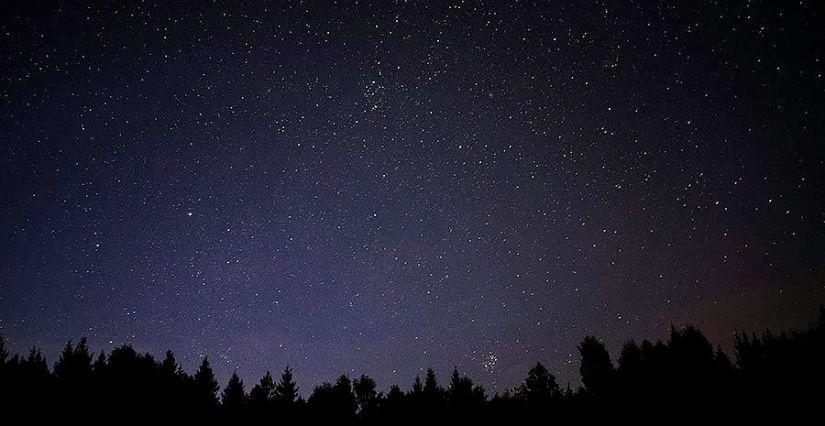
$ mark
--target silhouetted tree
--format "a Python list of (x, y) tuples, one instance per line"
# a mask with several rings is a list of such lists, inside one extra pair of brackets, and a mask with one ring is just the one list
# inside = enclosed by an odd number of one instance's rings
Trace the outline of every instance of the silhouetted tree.
[(618, 385), (621, 389), (622, 396), (626, 399), (636, 399), (641, 396), (642, 364), (642, 350), (634, 340), (630, 340), (623, 345), (618, 361), (617, 375)]
[(350, 380), (346, 375), (341, 375), (334, 385), (325, 383), (315, 388), (308, 401), (309, 407), (314, 416), (316, 421), (334, 421), (346, 424), (352, 423), (355, 417), (356, 403), (355, 396), (352, 390), (352, 384)]
[(670, 332), (670, 340), (668, 344), (671, 360), (674, 367), (671, 372), (671, 380), (682, 385), (674, 390), (683, 398), (694, 398), (702, 391), (702, 387), (710, 381), (714, 363), (714, 350), (711, 344), (699, 330), (692, 326), (687, 326), (680, 330), (671, 325)]
[(47, 362), (41, 351), (37, 347), (32, 347), (25, 358), (19, 358), (13, 363), (17, 369), (14, 392), (18, 393), (13, 400), (14, 405), (19, 405), (28, 410), (33, 410), (39, 407), (47, 406), (52, 403), (52, 398), (54, 397), (53, 378), (48, 368)]
[(423, 395), (423, 385), (418, 375), (416, 375), (411, 390), (411, 395), (414, 397), (419, 397)]
[(408, 394), (393, 385), (385, 396), (378, 392), (374, 380), (364, 374), (353, 382), (344, 374), (333, 384), (325, 383), (315, 388), (306, 403), (301, 398), (289, 367), (285, 369), (277, 385), (268, 371), (246, 397), (243, 381), (234, 373), (221, 394), (222, 411), (212, 412), (217, 405), (218, 384), (206, 357), (193, 377), (184, 372), (170, 350), (160, 362), (125, 345), (115, 348), (108, 356), (101, 351), (94, 363), (84, 339), (76, 345), (67, 344), (50, 372), (45, 357), (34, 347), (24, 356), (10, 355), (4, 338), (0, 337), (0, 401), (4, 410), (32, 416), (44, 412), (44, 406), (61, 413), (70, 410), (102, 414), (165, 412), (200, 423), (214, 421), (216, 416), (239, 424), (248, 418), (279, 423), (313, 422), (346, 424), (453, 423), (523, 424), (539, 421), (592, 420), (595, 412), (617, 416), (646, 410), (663, 414), (689, 410), (726, 410), (758, 404), (762, 408), (781, 407), (788, 410), (819, 406), (825, 381), (825, 311), (821, 310), (818, 319), (804, 332), (751, 334), (737, 333), (734, 339), (735, 364), (720, 347), (714, 348), (696, 327), (671, 328), (667, 342), (643, 340), (640, 345), (631, 340), (623, 345), (615, 370), (606, 347), (593, 336), (586, 337), (579, 346), (581, 358), (580, 374), (585, 387), (574, 393), (569, 385), (561, 392), (554, 376), (539, 362), (529, 370), (523, 383), (512, 392), (498, 394), (488, 401), (483, 389), (454, 368), (446, 390), (438, 384), (434, 370), (428, 369), (423, 382), (417, 375)]
[(92, 373), (92, 357), (88, 350), (85, 337), (79, 341), (77, 346), (73, 347), (72, 343), (68, 342), (53, 368), (54, 375), (58, 386), (56, 390), (59, 394), (58, 400), (58, 404), (76, 409), (86, 407), (80, 407), (81, 403), (87, 401), (89, 392), (90, 380)]
[(410, 390), (405, 399), (405, 413), (409, 415), (415, 421), (423, 421), (425, 413), (425, 407), (424, 386), (419, 375), (416, 375)]
[(160, 369), (161, 375), (164, 377), (175, 377), (179, 371), (179, 367), (176, 358), (171, 350), (166, 350), (165, 357), (161, 364)]
[(179, 404), (187, 404), (188, 402), (184, 396), (186, 392), (185, 386), (188, 380), (187, 374), (181, 368), (171, 350), (167, 350), (164, 359), (158, 366), (158, 379), (156, 395), (160, 401), (160, 405), (166, 410), (171, 410)]
[(295, 403), (298, 397), (298, 388), (292, 374), (291, 369), (287, 366), (282, 374), (279, 382), (276, 387), (275, 399), (280, 402), (286, 404), (291, 404)]
[(418, 411), (428, 419), (437, 419), (442, 418), (445, 407), (445, 393), (443, 388), (438, 385), (437, 379), (433, 368), (428, 368), (425, 375), (424, 383), (421, 395), (421, 407)]
[(436, 376), (434, 371), (432, 368), (428, 368), (427, 373), (426, 371), (424, 386), (423, 390), (424, 394), (434, 397), (441, 397), (442, 390), (438, 384)]
[(229, 412), (238, 412), (246, 405), (246, 395), (243, 382), (239, 377), (235, 371), (230, 378), (226, 387), (223, 391), (221, 397), (222, 407)]
[(207, 357), (205, 357), (193, 378), (193, 383), (195, 388), (196, 398), (196, 403), (203, 409), (211, 409), (217, 406), (217, 394), (219, 386)]
[(614, 371), (611, 359), (609, 353), (602, 342), (598, 340), (593, 336), (586, 336), (579, 346), (579, 351), (581, 356), (580, 375), (586, 390), (590, 395), (600, 399), (609, 398), (612, 393), (614, 385)]
[(462, 419), (471, 421), (475, 421), (478, 414), (486, 399), (483, 388), (475, 386), (470, 378), (459, 374), (457, 368), (454, 368), (446, 395), (450, 416), (454, 419)]
[(102, 375), (105, 369), (106, 369), (107, 361), (105, 352), (101, 351), (94, 363), (93, 362), (92, 368), (93, 374), (98, 375)]
[(360, 378), (354, 380), (352, 385), (355, 396), (358, 414), (363, 418), (368, 418), (376, 414), (378, 406), (378, 395), (376, 391), (376, 382), (368, 376), (362, 374)]
[(406, 396), (398, 385), (392, 385), (385, 398), (382, 405), (380, 406), (381, 418), (386, 421), (391, 421), (394, 419), (400, 419), (405, 418), (405, 406), (407, 402)]
[(351, 418), (355, 413), (357, 406), (355, 396), (352, 387), (352, 383), (347, 375), (341, 375), (335, 384), (334, 389), (337, 401), (340, 405), (340, 411), (344, 419)]
[(528, 371), (528, 375), (523, 384), (517, 389), (516, 396), (524, 402), (528, 408), (535, 409), (540, 409), (549, 405), (553, 399), (559, 397), (560, 391), (555, 377), (539, 362)]
[(279, 413), (280, 421), (286, 423), (294, 421), (299, 416), (299, 412), (303, 406), (303, 401), (299, 399), (298, 387), (294, 379), (291, 369), (287, 366), (282, 373), (279, 381), (275, 386), (272, 403), (273, 411)]
[(276, 393), (276, 387), (273, 378), (268, 370), (258, 383), (251, 390), (249, 394), (249, 407), (255, 411), (262, 411), (271, 405)]
[(20, 363), (24, 371), (31, 377), (37, 377), (45, 379), (50, 376), (50, 374), (46, 360), (41, 351), (37, 347), (32, 347), (24, 361)]

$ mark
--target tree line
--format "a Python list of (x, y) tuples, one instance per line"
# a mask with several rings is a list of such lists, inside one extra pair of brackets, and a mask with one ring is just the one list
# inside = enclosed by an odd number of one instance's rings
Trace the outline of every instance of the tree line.
[(678, 328), (671, 326), (667, 341), (626, 341), (615, 361), (603, 343), (594, 336), (587, 336), (579, 343), (581, 387), (562, 387), (540, 361), (530, 368), (523, 382), (514, 389), (491, 395), (455, 368), (445, 386), (429, 368), (423, 378), (416, 376), (407, 391), (395, 384), (385, 393), (378, 391), (375, 380), (366, 375), (354, 378), (343, 374), (333, 382), (317, 385), (304, 400), (288, 366), (277, 379), (268, 371), (250, 389), (236, 373), (221, 390), (207, 357), (192, 375), (183, 370), (170, 350), (161, 360), (138, 352), (128, 344), (94, 357), (84, 340), (67, 344), (51, 370), (41, 351), (33, 347), (27, 354), (10, 356), (4, 340), (0, 335), (0, 408), (0, 415), (11, 413), (40, 417), (76, 413), (145, 416), (176, 416), (205, 420), (271, 420), (266, 423), (317, 422), (344, 424), (440, 423), (444, 422), (507, 423), (537, 419), (585, 418), (609, 414), (693, 409), (730, 411), (755, 406), (805, 410), (822, 403), (825, 372), (825, 311), (821, 307), (817, 320), (804, 331), (777, 334), (767, 331), (759, 335), (740, 332), (733, 336), (734, 359), (710, 343), (700, 330), (692, 326)]

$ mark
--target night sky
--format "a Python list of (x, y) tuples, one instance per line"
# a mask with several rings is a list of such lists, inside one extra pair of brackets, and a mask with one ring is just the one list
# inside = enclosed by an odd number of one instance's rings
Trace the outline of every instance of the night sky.
[(665, 338), (669, 324), (697, 324), (714, 342), (729, 347), (733, 330), (793, 329), (813, 320), (825, 296), (825, 14), (816, 1), (636, 2), (281, 2), (274, 4), (227, 2), (3, 2), (0, 13), (0, 330), (16, 353), (39, 345), (52, 363), (66, 341), (87, 335), (91, 349), (108, 351), (124, 342), (157, 355), (171, 348), (189, 372), (208, 354), (222, 384), (235, 369), (248, 382), (291, 365), (306, 397), (312, 386), (342, 374), (371, 374), (383, 390), (396, 383), (407, 389), (415, 375), (432, 365), (443, 380), (454, 365), (493, 392), (516, 386), (538, 360), (565, 382), (578, 385), (578, 341), (591, 333), (603, 338), (615, 355), (624, 339)]

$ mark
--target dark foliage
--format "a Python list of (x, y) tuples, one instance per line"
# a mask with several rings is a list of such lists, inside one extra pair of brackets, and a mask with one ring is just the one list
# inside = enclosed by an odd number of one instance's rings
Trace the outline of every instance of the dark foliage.
[(671, 328), (666, 342), (628, 341), (622, 347), (615, 366), (606, 346), (592, 335), (584, 338), (579, 346), (582, 388), (574, 392), (569, 386), (562, 391), (554, 377), (541, 362), (531, 367), (522, 385), (489, 398), (482, 388), (455, 368), (446, 387), (439, 385), (434, 369), (427, 370), (423, 381), (417, 376), (408, 392), (393, 384), (386, 394), (380, 393), (374, 380), (365, 374), (353, 380), (343, 374), (335, 382), (318, 385), (304, 402), (289, 368), (285, 369), (277, 383), (268, 371), (247, 395), (242, 379), (234, 373), (221, 393), (207, 358), (192, 376), (183, 370), (169, 351), (161, 362), (126, 345), (107, 354), (91, 355), (85, 340), (67, 344), (51, 371), (39, 349), (31, 348), (25, 356), (10, 355), (4, 339), (0, 335), (0, 400), (4, 417), (26, 414), (35, 419), (68, 413), (123, 415), (160, 419), (193, 418), (203, 423), (247, 420), (283, 424), (311, 422), (346, 424), (470, 423), (496, 424), (545, 422), (551, 419), (588, 419), (622, 415), (680, 413), (683, 418), (713, 412), (737, 413), (758, 405), (760, 412), (812, 412), (825, 395), (825, 310), (821, 309), (817, 321), (804, 332), (751, 334), (737, 333), (734, 339), (735, 362), (720, 348), (714, 348), (697, 327)]

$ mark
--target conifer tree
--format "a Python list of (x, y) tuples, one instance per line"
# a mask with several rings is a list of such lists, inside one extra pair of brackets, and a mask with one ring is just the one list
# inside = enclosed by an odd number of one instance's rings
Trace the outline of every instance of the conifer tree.
[(219, 386), (207, 357), (205, 357), (193, 378), (197, 396), (196, 398), (199, 404), (206, 408), (214, 408), (217, 404), (217, 393), (219, 389)]
[(355, 394), (356, 401), (359, 414), (363, 417), (368, 417), (374, 414), (377, 409), (377, 399), (378, 395), (376, 391), (376, 382), (367, 375), (361, 375), (361, 377), (353, 381), (353, 390)]
[(258, 384), (254, 385), (249, 394), (249, 405), (259, 410), (266, 407), (273, 400), (276, 393), (276, 386), (271, 374), (268, 370)]
[(275, 389), (275, 397), (278, 402), (288, 404), (294, 404), (298, 397), (298, 387), (293, 377), (291, 369), (287, 366), (281, 376), (281, 378)]
[(237, 411), (243, 408), (246, 402), (246, 396), (244, 388), (244, 384), (237, 374), (237, 372), (234, 372), (222, 394), (221, 400), (223, 408), (229, 411)]

